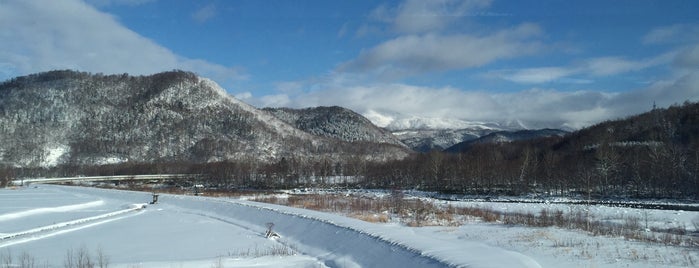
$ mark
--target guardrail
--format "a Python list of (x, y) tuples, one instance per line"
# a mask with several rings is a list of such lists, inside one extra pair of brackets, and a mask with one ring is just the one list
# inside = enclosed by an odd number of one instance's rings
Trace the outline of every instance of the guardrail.
[(151, 175), (126, 175), (104, 176), (82, 176), (72, 177), (50, 178), (29, 178), (12, 180), (11, 185), (19, 186), (34, 183), (58, 183), (69, 182), (92, 181), (112, 181), (135, 180), (156, 180), (179, 179), (190, 179), (199, 177), (199, 174), (155, 174)]

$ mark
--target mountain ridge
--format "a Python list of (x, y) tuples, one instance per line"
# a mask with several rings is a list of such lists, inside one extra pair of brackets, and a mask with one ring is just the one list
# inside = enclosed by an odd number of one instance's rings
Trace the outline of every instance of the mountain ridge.
[(493, 132), (475, 139), (464, 141), (453, 145), (443, 150), (449, 153), (458, 153), (467, 150), (472, 146), (476, 144), (491, 143), (502, 143), (526, 140), (531, 140), (555, 136), (562, 137), (569, 133), (569, 132), (557, 129), (544, 129), (532, 130), (524, 129), (526, 130), (508, 131), (501, 131)]
[(106, 75), (63, 70), (47, 72), (14, 78), (0, 84), (0, 165), (37, 167), (47, 167), (64, 164), (81, 165), (93, 165), (128, 162), (190, 161), (199, 162), (213, 162), (248, 158), (266, 162), (284, 157), (337, 159), (352, 156), (378, 160), (402, 158), (411, 152), (400, 146), (369, 141), (365, 144), (352, 144), (339, 140), (310, 134), (294, 127), (263, 110), (258, 109), (234, 98), (214, 82), (191, 73), (177, 70), (148, 76)]
[(395, 137), (388, 131), (378, 127), (369, 120), (361, 115), (346, 108), (335, 106), (321, 106), (317, 107), (299, 109), (285, 108), (263, 108), (263, 110), (268, 111), (282, 120), (299, 129), (314, 135), (335, 138), (348, 142), (365, 141), (375, 141), (401, 146), (405, 146), (400, 140)]

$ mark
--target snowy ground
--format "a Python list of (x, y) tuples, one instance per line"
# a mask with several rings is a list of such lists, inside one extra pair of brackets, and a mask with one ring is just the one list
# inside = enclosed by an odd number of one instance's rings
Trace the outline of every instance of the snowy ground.
[[(473, 267), (669, 267), (696, 266), (699, 262), (699, 249), (641, 243), (614, 237), (592, 236), (578, 231), (549, 228), (516, 227), (482, 222), (475, 220), (455, 227), (406, 227), (395, 222), (381, 224), (369, 223), (337, 215), (236, 199), (170, 195), (161, 195), (159, 204), (142, 206), (152, 198), (149, 193), (44, 185), (13, 189), (0, 189), (0, 260), (27, 253), (39, 264), (62, 268), (69, 252), (84, 248), (94, 255), (102, 251), (109, 259), (109, 267), (441, 267), (450, 266)], [(655, 226), (683, 225), (692, 230), (694, 220), (699, 218), (697, 212), (670, 211), (606, 208), (595, 206), (595, 213), (612, 221), (620, 218), (614, 215), (635, 214), (645, 217)], [(485, 203), (449, 203), (455, 206), (462, 205), (488, 206), (497, 210), (525, 210), (540, 211), (543, 204), (497, 204)], [(274, 230), (282, 236), (278, 239), (265, 239), (264, 234), (268, 222), (274, 223)], [(560, 209), (573, 210), (576, 206), (566, 205)]]

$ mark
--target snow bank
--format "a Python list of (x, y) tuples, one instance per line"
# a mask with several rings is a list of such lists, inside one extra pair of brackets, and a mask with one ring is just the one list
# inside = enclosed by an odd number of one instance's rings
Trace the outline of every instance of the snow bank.
[(78, 204), (70, 205), (55, 207), (48, 207), (32, 209), (16, 212), (12, 213), (0, 214), (0, 222), (20, 218), (35, 215), (47, 213), (51, 213), (66, 212), (95, 207), (100, 206), (104, 204), (104, 200), (99, 200), (95, 201)]
[[(58, 223), (9, 234), (0, 235), (0, 241), (14, 239), (14, 240), (0, 244), (0, 248), (8, 247), (14, 245), (42, 239), (79, 230), (84, 228), (88, 228), (100, 224), (106, 223), (118, 219), (114, 217), (141, 209), (141, 207), (131, 208), (104, 214), (92, 217), (65, 222)], [(74, 228), (67, 228), (65, 227), (78, 226)]]
[[(411, 229), (395, 226), (374, 224), (326, 213), (239, 200), (162, 194), (157, 205), (150, 206), (145, 210), (152, 216), (170, 210), (184, 216), (194, 215), (198, 219), (223, 223), (236, 228), (242, 228), (255, 234), (255, 239), (264, 235), (267, 223), (274, 223), (274, 231), (282, 236), (276, 242), (296, 247), (300, 253), (316, 258), (323, 265), (333, 267), (438, 267), (453, 266), (476, 267), (541, 267), (534, 260), (524, 255), (474, 241), (469, 242), (438, 239), (425, 234), (418, 234)], [(148, 193), (73, 187), (60, 187), (64, 190), (80, 194), (99, 196), (112, 199), (132, 200), (148, 198)], [(159, 226), (164, 232), (175, 226)], [(137, 221), (146, 216), (139, 216), (128, 221)]]

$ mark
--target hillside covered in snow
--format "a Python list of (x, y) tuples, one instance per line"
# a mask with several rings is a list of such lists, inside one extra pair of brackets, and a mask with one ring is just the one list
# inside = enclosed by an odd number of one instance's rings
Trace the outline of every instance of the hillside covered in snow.
[[(371, 160), (394, 159), (406, 157), (408, 149), (382, 137), (366, 137), (363, 144), (355, 144), (329, 136), (300, 130), (266, 111), (255, 108), (232, 97), (214, 82), (189, 72), (173, 71), (147, 76), (111, 75), (91, 74), (72, 71), (52, 71), (12, 79), (0, 84), (0, 165), (20, 167), (50, 167), (58, 165), (96, 165), (128, 162), (141, 163), (186, 161), (205, 162), (245, 159), (252, 159), (268, 162), (283, 158), (322, 158), (336, 159), (342, 156), (355, 156)], [(336, 131), (352, 131), (344, 128)]]
[(297, 128), (315, 135), (339, 139), (350, 142), (362, 141), (367, 142), (379, 142), (403, 146), (403, 143), (394, 136), (388, 131), (373, 124), (368, 119), (353, 111), (342, 107), (334, 106), (332, 107), (320, 107), (301, 109), (279, 108), (268, 108), (262, 109), (270, 112), (282, 120)]

